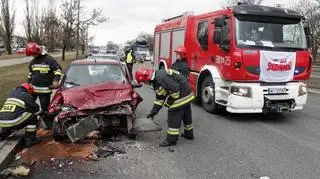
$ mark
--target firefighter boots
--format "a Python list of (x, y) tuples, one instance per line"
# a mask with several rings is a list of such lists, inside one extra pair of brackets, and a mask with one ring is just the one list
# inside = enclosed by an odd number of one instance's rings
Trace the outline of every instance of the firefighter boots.
[(27, 126), (26, 126), (25, 130), (24, 143), (26, 147), (30, 147), (42, 141), (37, 137), (35, 125), (34, 127), (30, 127), (28, 126), (32, 126), (34, 125), (29, 125)]

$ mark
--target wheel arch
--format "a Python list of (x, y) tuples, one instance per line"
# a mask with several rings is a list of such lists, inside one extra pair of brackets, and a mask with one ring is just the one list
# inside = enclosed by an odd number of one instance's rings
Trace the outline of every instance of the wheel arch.
[(201, 90), (202, 84), (205, 78), (209, 76), (211, 76), (214, 84), (216, 80), (221, 79), (221, 76), (218, 70), (215, 66), (209, 65), (205, 65), (201, 70), (199, 76), (197, 80), (196, 92), (196, 96), (199, 98), (201, 95)]

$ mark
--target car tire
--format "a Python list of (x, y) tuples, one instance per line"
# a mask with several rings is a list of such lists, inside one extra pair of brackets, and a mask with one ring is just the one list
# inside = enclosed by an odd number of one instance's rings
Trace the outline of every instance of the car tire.
[[(215, 85), (211, 76), (209, 76), (205, 78), (202, 84), (201, 91), (201, 99), (202, 107), (208, 112), (214, 114), (218, 114), (221, 112), (221, 108), (220, 105), (215, 102)], [(208, 95), (208, 91), (207, 87), (211, 87), (213, 91), (212, 96)]]
[(60, 134), (63, 132), (61, 132), (61, 128), (60, 125), (55, 121), (57, 120), (53, 120), (53, 136), (55, 141), (61, 141), (65, 139), (65, 136)]

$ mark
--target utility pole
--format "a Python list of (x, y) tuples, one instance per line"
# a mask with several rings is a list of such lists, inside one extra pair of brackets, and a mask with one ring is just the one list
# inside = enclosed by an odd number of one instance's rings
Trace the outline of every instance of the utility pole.
[(76, 58), (79, 58), (79, 39), (80, 23), (80, 0), (78, 0), (77, 9), (78, 13), (77, 11), (77, 32), (76, 39), (77, 37), (76, 42)]

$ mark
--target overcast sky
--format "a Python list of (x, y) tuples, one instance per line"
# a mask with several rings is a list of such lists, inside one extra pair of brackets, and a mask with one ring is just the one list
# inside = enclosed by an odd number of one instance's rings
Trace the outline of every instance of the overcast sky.
[[(106, 17), (110, 18), (109, 22), (104, 23), (89, 29), (89, 35), (94, 37), (94, 45), (106, 45), (107, 41), (111, 40), (117, 43), (123, 43), (128, 40), (135, 38), (139, 32), (145, 32), (152, 33), (156, 24), (160, 23), (162, 18), (175, 16), (187, 11), (194, 11), (195, 14), (212, 11), (220, 8), (224, 4), (224, 0), (82, 0), (83, 5), (87, 10), (95, 8), (100, 8)], [(24, 5), (23, 0), (16, 0), (15, 7), (17, 11), (16, 18), (17, 21), (16, 34), (24, 35), (24, 30), (22, 26), (23, 12), (23, 7)], [(288, 7), (288, 3), (296, 0), (264, 0), (264, 5), (272, 6), (277, 3), (284, 4)], [(49, 1), (56, 3), (62, 0), (41, 0), (43, 4)]]

